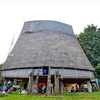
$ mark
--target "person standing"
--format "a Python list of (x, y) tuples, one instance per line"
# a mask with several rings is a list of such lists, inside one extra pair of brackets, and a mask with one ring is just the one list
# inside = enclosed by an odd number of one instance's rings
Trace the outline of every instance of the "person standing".
[(9, 80), (7, 83), (7, 85), (13, 86), (12, 85), (12, 81)]

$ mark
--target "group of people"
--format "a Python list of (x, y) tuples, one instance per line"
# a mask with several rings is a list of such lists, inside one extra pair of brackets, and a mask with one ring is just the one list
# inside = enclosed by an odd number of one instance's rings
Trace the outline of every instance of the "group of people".
[[(2, 86), (3, 92), (9, 94), (13, 92), (13, 91), (17, 91), (15, 90), (19, 88), (20, 90), (21, 88), (19, 84), (21, 83), (16, 81), (18, 80), (11, 81), (10, 79), (7, 83), (5, 80), (4, 84), (6, 85)], [(26, 90), (27, 88), (27, 83), (24, 83), (23, 86), (23, 90)]]
[(13, 92), (12, 81), (8, 80), (10, 81), (8, 81), (6, 86), (3, 86), (3, 92), (7, 92), (5, 93), (9, 94)]
[[(38, 87), (38, 93), (43, 93), (43, 94), (46, 93), (47, 91), (49, 91), (51, 94), (54, 94), (54, 85), (53, 84), (51, 84), (47, 87), (47, 84), (42, 84)], [(50, 89), (48, 90), (49, 87)], [(50, 91), (49, 90), (50, 90)]]
[(76, 86), (76, 90), (74, 87), (75, 86), (66, 86), (68, 85), (64, 86), (63, 91), (64, 89), (64, 93), (71, 92), (78, 92), (79, 90)]
[(38, 88), (38, 92), (41, 93), (46, 93), (46, 89), (47, 87), (44, 83), (44, 85), (41, 84)]
[[(4, 91), (8, 94), (12, 93), (12, 92), (16, 90), (14, 88), (13, 85), (18, 85), (17, 81), (13, 81), (13, 84), (12, 81), (9, 80), (6, 85), (7, 86), (3, 86), (3, 91)], [(67, 85), (69, 86), (65, 85), (64, 84), (63, 91), (64, 93), (71, 92), (78, 92), (79, 90), (78, 86), (77, 85), (75, 86), (71, 86)], [(39, 85), (38, 89), (38, 93), (44, 93), (42, 94), (46, 93), (47, 85), (46, 84), (42, 84), (40, 85)], [(27, 90), (27, 83), (24, 83), (23, 88), (23, 90)], [(52, 85), (51, 88), (51, 93), (55, 92), (54, 91), (54, 85)], [(82, 89), (84, 89), (83, 87)]]

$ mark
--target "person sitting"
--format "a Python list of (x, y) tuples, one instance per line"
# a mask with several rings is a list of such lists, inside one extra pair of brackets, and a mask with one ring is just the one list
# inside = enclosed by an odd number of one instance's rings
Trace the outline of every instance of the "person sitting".
[(7, 94), (9, 94), (13, 92), (13, 88), (11, 87), (12, 88), (8, 89)]
[(46, 91), (46, 86), (45, 84), (42, 88), (42, 93), (45, 93)]
[(71, 89), (71, 92), (75, 92), (75, 90), (73, 86)]
[(41, 93), (42, 93), (42, 86), (43, 88), (42, 83), (38, 88), (38, 92)]
[(6, 90), (6, 94), (7, 92), (10, 88), (11, 87), (9, 83), (6, 87), (5, 92)]
[(81, 91), (84, 92), (85, 92), (85, 89), (83, 84), (81, 87)]
[(13, 85), (18, 85), (17, 82), (17, 80), (14, 80)]

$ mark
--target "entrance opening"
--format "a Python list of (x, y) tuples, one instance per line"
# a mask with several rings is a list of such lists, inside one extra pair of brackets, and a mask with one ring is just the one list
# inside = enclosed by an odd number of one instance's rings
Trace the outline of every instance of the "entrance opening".
[(48, 75), (48, 67), (43, 67), (43, 75)]

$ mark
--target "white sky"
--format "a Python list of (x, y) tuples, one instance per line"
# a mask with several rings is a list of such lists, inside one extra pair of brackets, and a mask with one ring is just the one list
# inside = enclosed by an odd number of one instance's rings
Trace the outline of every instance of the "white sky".
[(21, 31), (23, 25), (25, 21), (34, 20), (54, 20), (66, 23), (72, 25), (74, 30), (75, 34), (79, 34), (82, 30), (83, 32), (84, 27), (91, 24), (98, 25), (99, 28), (100, 26), (100, 1), (98, 0), (61, 0), (39, 0), (32, 0), (10, 0), (2, 0), (2, 1), (0, 0), (0, 63), (4, 62), (8, 54), (8, 53), (13, 36), (15, 33), (15, 39), (14, 43), (15, 43)]

